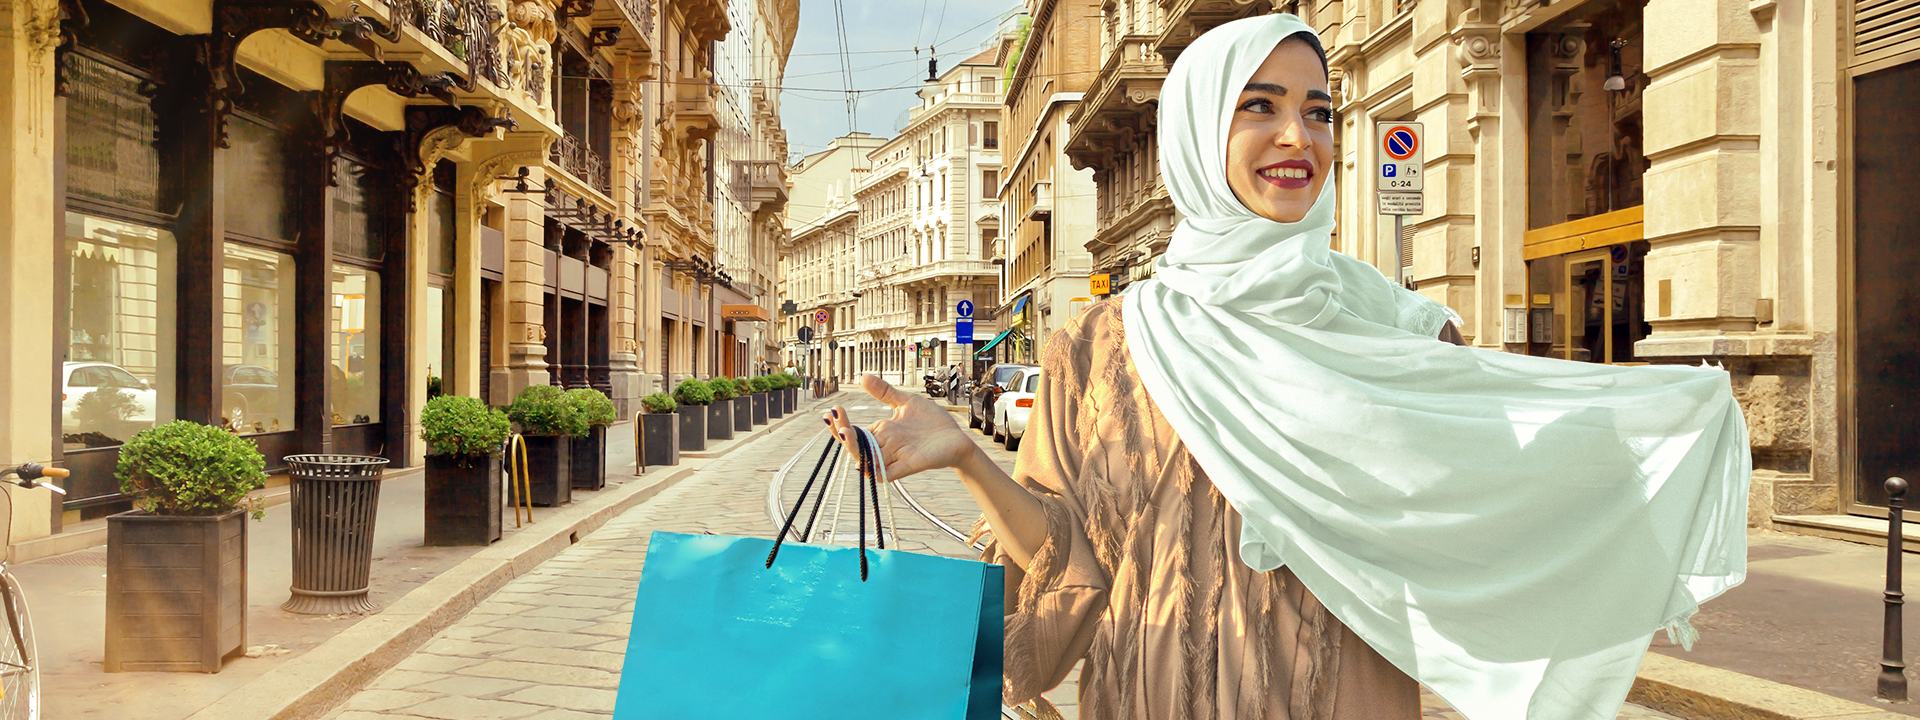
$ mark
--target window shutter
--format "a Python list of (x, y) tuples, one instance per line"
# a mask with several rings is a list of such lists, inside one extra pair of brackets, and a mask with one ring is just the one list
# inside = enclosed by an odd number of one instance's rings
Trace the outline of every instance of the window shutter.
[(1852, 65), (1858, 65), (1920, 49), (1920, 0), (1853, 0), (1853, 40)]

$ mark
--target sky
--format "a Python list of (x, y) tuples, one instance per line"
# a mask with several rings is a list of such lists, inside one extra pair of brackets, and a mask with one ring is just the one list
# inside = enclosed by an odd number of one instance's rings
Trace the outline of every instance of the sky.
[[(851, 68), (851, 87), (858, 90), (858, 129), (882, 137), (894, 136), (906, 110), (917, 102), (914, 92), (926, 77), (929, 54), (938, 54), (941, 72), (982, 49), (993, 37), (1001, 19), (1025, 4), (1019, 0), (837, 0), (846, 22), (846, 66)], [(835, 0), (801, 0), (798, 34), (787, 67), (781, 100), (782, 120), (795, 154), (810, 154), (825, 148), (831, 140), (849, 132), (845, 87), (849, 87), (843, 68)]]

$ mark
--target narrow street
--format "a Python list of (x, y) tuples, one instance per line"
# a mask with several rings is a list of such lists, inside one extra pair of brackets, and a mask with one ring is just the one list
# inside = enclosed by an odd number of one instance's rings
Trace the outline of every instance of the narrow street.
[[(390, 671), (378, 677), (328, 716), (337, 720), (391, 720), (425, 718), (440, 720), (582, 720), (611, 717), (630, 623), (634, 595), (651, 531), (662, 530), (770, 536), (776, 531), (768, 511), (768, 489), (777, 472), (797, 453), (824, 441), (824, 429), (812, 422), (794, 422), (723, 458), (610, 523), (502, 589)], [(908, 479), (904, 486), (926, 510), (964, 534), (977, 514), (954, 473), (945, 470)], [(892, 506), (902, 549), (955, 555), (970, 554), (961, 544), (896, 498)], [(841, 396), (857, 423), (872, 424), (885, 416), (880, 404), (849, 394)], [(782, 486), (783, 501), (795, 499), (815, 456), (810, 450)], [(1068, 718), (1076, 718), (1072, 679), (1049, 695)], [(1014, 455), (976, 433), (976, 440), (1009, 470)], [(1461, 717), (1428, 694), (1426, 718)], [(1667, 718), (1671, 716), (1629, 705), (1620, 718)]]

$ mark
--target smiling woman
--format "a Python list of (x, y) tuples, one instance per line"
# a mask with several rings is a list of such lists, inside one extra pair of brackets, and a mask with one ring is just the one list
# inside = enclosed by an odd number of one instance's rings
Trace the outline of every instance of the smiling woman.
[(1275, 47), (1244, 87), (1236, 102), (1227, 136), (1227, 180), (1235, 196), (1252, 212), (1275, 222), (1295, 222), (1308, 214), (1331, 172), (1334, 144), (1334, 112), (1328, 90), (1323, 50), (1313, 35), (1296, 35)]

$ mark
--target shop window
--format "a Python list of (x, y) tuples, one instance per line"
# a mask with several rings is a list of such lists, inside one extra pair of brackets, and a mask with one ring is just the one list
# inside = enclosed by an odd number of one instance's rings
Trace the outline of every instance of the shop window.
[(372, 227), (374, 215), (369, 206), (372, 184), (368, 166), (344, 156), (335, 160), (334, 177), (337, 185), (334, 189), (331, 211), (332, 217), (331, 237), (335, 254), (378, 261), (382, 256), (379, 236)]
[(295, 430), (295, 259), (289, 254), (228, 242), (224, 250), (222, 313), (222, 382), (221, 419), (229, 428), (242, 433), (268, 433)]
[(287, 194), (288, 180), (282, 138), (273, 128), (242, 116), (237, 116), (228, 124), (230, 145), (222, 167), (225, 197), (229, 199), (225, 206), (227, 232), (262, 239), (288, 240), (295, 236)]
[(329, 400), (331, 421), (335, 425), (358, 424), (379, 422), (380, 379), (380, 318), (379, 273), (335, 262), (331, 270)]
[(69, 255), (68, 337), (61, 390), (63, 440), (68, 450), (117, 446), (139, 431), (175, 417), (175, 330), (177, 319), (177, 257), (174, 237), (166, 230), (69, 211), (66, 217), (66, 251)]
[(430, 272), (443, 275), (454, 275), (456, 266), (457, 218), (454, 194), (450, 188), (436, 187), (429, 200), (428, 268)]
[(143, 79), (87, 52), (70, 53), (64, 72), (70, 84), (66, 126), (66, 188), (70, 199), (100, 201), (116, 206), (153, 212), (160, 209), (160, 159), (153, 141), (157, 134), (157, 121), (149, 99), (141, 93)]

